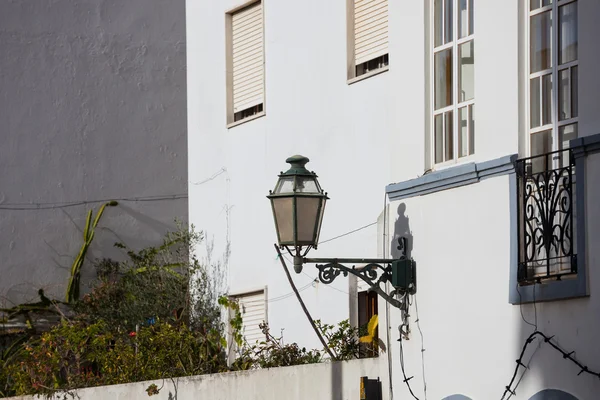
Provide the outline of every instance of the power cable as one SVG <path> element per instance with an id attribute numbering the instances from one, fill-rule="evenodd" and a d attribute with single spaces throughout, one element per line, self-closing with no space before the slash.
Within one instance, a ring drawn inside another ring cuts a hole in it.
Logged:
<path id="1" fill-rule="evenodd" d="M 400 349 L 399 354 L 400 352 L 400 364 L 402 372 L 404 378 L 403 381 L 407 386 L 410 393 L 415 400 L 419 400 L 413 392 L 409 382 L 413 377 L 413 376 L 407 378 L 404 365 L 403 344 L 402 345 L 403 340 L 401 335 L 398 340 Z"/>
<path id="2" fill-rule="evenodd" d="M 128 201 L 133 202 L 154 201 L 175 200 L 188 198 L 188 193 L 178 193 L 180 194 L 164 195 L 157 195 L 133 197 L 111 198 L 88 200 L 82 200 L 65 202 L 15 203 L 10 203 L 0 204 L 0 210 L 24 211 L 35 210 L 57 209 L 77 206 L 89 204 L 102 203 L 110 201 Z M 188 182 L 192 185 L 198 186 L 209 182 L 215 179 L 219 176 L 227 172 L 226 168 L 222 167 L 221 169 L 209 177 L 199 182 Z"/>
<path id="3" fill-rule="evenodd" d="M 425 375 L 425 367 L 424 354 L 425 350 L 424 345 L 424 340 L 423 333 L 421 329 L 419 321 L 420 321 L 417 301 L 417 297 L 415 294 L 414 299 L 416 318 L 415 322 L 419 331 L 421 339 L 421 348 L 422 370 L 422 374 L 424 394 L 424 399 L 427 400 L 427 387 Z"/>
<path id="4" fill-rule="evenodd" d="M 181 199 L 188 198 L 188 194 L 182 193 L 183 194 L 164 195 L 160 195 L 140 197 L 110 198 L 70 202 L 28 203 L 11 203 L 0 205 L 0 210 L 27 211 L 31 211 L 53 209 L 59 209 L 83 205 L 90 204 L 103 203 L 111 201 L 140 202 L 145 202 L 160 201 Z"/>
<path id="5" fill-rule="evenodd" d="M 374 225 L 377 224 L 377 221 L 374 222 L 361 227 L 345 233 L 329 239 L 321 241 L 317 244 L 319 245 L 332 241 L 351 234 L 359 231 Z"/>

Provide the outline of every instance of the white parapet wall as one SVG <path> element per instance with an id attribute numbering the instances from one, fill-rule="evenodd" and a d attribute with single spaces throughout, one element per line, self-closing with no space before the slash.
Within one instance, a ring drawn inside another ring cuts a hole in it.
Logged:
<path id="1" fill-rule="evenodd" d="M 387 365 L 376 358 L 341 362 L 313 364 L 257 370 L 235 372 L 142 382 L 82 389 L 77 392 L 74 398 L 84 400 L 145 400 L 149 398 L 146 388 L 153 383 L 162 388 L 158 394 L 150 398 L 154 400 L 194 400 L 199 399 L 222 400 L 278 400 L 282 399 L 291 400 L 317 399 L 324 400 L 360 399 L 360 376 L 367 376 L 371 379 L 381 378 L 383 399 L 388 399 L 388 382 L 385 378 Z M 37 398 L 33 396 L 12 397 L 8 400 L 32 400 Z M 57 400 L 64 398 L 64 392 L 53 398 Z"/>

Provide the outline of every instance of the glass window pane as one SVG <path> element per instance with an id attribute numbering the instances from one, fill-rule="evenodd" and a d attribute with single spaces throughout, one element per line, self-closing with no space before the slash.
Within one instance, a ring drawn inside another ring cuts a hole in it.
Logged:
<path id="1" fill-rule="evenodd" d="M 577 123 L 572 124 L 566 125 L 559 127 L 559 138 L 561 145 L 561 149 L 566 149 L 570 147 L 569 144 L 570 140 L 577 139 Z"/>
<path id="2" fill-rule="evenodd" d="M 577 59 L 578 34 L 577 31 L 577 2 L 573 2 L 559 8 L 559 64 L 563 64 Z"/>
<path id="3" fill-rule="evenodd" d="M 572 118 L 571 111 L 571 101 L 570 97 L 571 93 L 570 86 L 571 85 L 570 78 L 570 70 L 569 68 L 559 71 L 558 84 L 558 93 L 559 99 L 558 98 L 559 107 L 559 121 L 567 119 Z"/>
<path id="4" fill-rule="evenodd" d="M 475 129 L 474 120 L 474 105 L 470 105 L 459 109 L 459 130 L 458 145 L 459 157 L 463 157 L 474 154 L 474 133 Z"/>
<path id="5" fill-rule="evenodd" d="M 434 3 L 434 45 L 435 47 L 439 46 L 443 44 L 442 30 L 443 22 L 442 24 L 443 18 L 443 12 L 442 10 L 443 0 L 435 0 Z"/>
<path id="6" fill-rule="evenodd" d="M 531 17 L 530 32 L 530 69 L 532 73 L 551 68 L 551 44 L 552 24 L 551 11 L 538 14 Z"/>
<path id="7" fill-rule="evenodd" d="M 559 138 L 561 146 L 561 149 L 566 149 L 570 148 L 569 141 L 577 138 L 577 123 L 559 127 Z M 569 153 L 564 151 L 561 155 L 561 166 L 566 166 L 570 163 Z"/>
<path id="8" fill-rule="evenodd" d="M 531 156 L 543 155 L 552 151 L 552 130 L 546 130 L 548 131 L 539 132 L 531 135 Z M 547 168 L 551 168 L 552 156 L 546 157 L 538 157 L 532 159 L 532 173 L 538 173 L 543 171 Z"/>
<path id="9" fill-rule="evenodd" d="M 465 37 L 469 35 L 468 22 L 469 24 L 468 6 L 467 8 L 468 0 L 459 0 L 458 19 L 458 26 L 459 38 Z"/>
<path id="10" fill-rule="evenodd" d="M 579 67 L 575 66 L 571 68 L 571 113 L 573 118 L 578 117 L 578 68 Z"/>
<path id="11" fill-rule="evenodd" d="M 531 11 L 535 10 L 540 7 L 540 0 L 530 0 L 530 9 Z"/>
<path id="12" fill-rule="evenodd" d="M 458 141 L 459 139 L 458 147 L 459 157 L 463 157 L 469 155 L 469 124 L 468 107 L 464 107 L 459 109 L 459 119 L 458 124 L 459 134 Z"/>
<path id="13" fill-rule="evenodd" d="M 552 74 L 542 76 L 542 124 L 544 125 L 552 123 L 552 112 L 551 108 L 552 104 Z"/>
<path id="14" fill-rule="evenodd" d="M 452 49 L 449 49 L 435 53 L 434 59 L 435 101 L 435 108 L 436 110 L 452 104 Z"/>
<path id="15" fill-rule="evenodd" d="M 443 162 L 443 114 L 435 115 L 434 119 L 435 139 L 434 137 L 435 142 L 434 147 L 435 145 L 435 164 Z"/>
<path id="16" fill-rule="evenodd" d="M 469 136 L 469 153 L 470 155 L 474 154 L 475 129 L 474 107 L 474 104 L 473 104 L 469 106 L 470 123 Z"/>
<path id="17" fill-rule="evenodd" d="M 474 32 L 474 0 L 469 0 L 469 34 L 473 34 Z"/>
<path id="18" fill-rule="evenodd" d="M 444 135 L 445 143 L 445 154 L 444 161 L 452 160 L 454 158 L 453 153 L 453 146 L 454 142 L 453 133 L 453 112 L 452 111 L 444 113 L 445 119 L 445 130 Z"/>
<path id="19" fill-rule="evenodd" d="M 453 41 L 453 0 L 445 0 L 444 15 L 444 43 L 448 43 Z"/>
<path id="20" fill-rule="evenodd" d="M 459 46 L 459 83 L 460 87 L 459 98 L 459 102 L 469 100 L 474 98 L 474 41 L 472 40 Z"/>
<path id="21" fill-rule="evenodd" d="M 541 99 L 540 82 L 540 78 L 534 78 L 530 80 L 530 128 L 535 128 L 541 126 L 541 117 L 540 107 Z"/>

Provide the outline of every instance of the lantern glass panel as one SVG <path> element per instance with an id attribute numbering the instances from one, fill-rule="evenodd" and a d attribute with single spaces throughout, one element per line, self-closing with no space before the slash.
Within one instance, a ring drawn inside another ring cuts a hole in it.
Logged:
<path id="1" fill-rule="evenodd" d="M 294 178 L 295 177 L 292 176 L 288 177 L 281 177 L 278 182 L 276 187 L 274 193 L 278 194 L 287 193 L 293 193 L 294 191 Z"/>
<path id="2" fill-rule="evenodd" d="M 321 204 L 322 198 L 318 197 L 296 197 L 297 205 L 297 223 L 298 233 L 297 241 L 303 243 L 314 243 L 315 237 L 315 229 L 318 225 L 320 216 L 319 209 L 319 205 Z"/>
<path id="3" fill-rule="evenodd" d="M 320 215 L 318 217 L 318 224 L 316 232 L 315 241 L 314 245 L 316 246 L 318 243 L 319 239 L 320 231 L 322 224 L 325 206 L 326 204 L 326 199 L 322 197 L 322 203 L 320 211 Z"/>
<path id="4" fill-rule="evenodd" d="M 297 184 L 296 191 L 300 193 L 320 193 L 318 185 L 315 177 L 297 176 Z"/>
<path id="5" fill-rule="evenodd" d="M 271 199 L 273 206 L 274 215 L 280 243 L 293 243 L 294 239 L 293 230 L 293 198 L 289 197 L 283 197 L 281 198 L 273 198 Z"/>

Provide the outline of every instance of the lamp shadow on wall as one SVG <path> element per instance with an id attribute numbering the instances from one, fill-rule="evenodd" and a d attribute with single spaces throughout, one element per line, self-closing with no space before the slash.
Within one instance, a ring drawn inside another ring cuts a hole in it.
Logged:
<path id="1" fill-rule="evenodd" d="M 413 237 L 412 232 L 410 229 L 410 223 L 409 218 L 406 214 L 406 203 L 399 203 L 397 210 L 397 214 L 392 239 L 390 245 L 390 253 L 392 258 L 397 259 L 403 256 L 410 259 L 412 255 L 413 245 Z"/>

